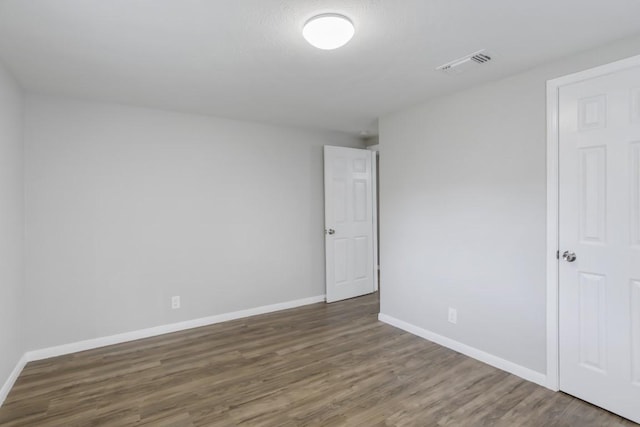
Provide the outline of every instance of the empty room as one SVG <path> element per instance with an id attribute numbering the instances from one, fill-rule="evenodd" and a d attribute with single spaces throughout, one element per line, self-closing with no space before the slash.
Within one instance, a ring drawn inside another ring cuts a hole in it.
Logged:
<path id="1" fill-rule="evenodd" d="M 631 427 L 640 424 L 640 17 L 639 0 L 0 0 L 0 427 L 135 426 L 430 426 Z"/>

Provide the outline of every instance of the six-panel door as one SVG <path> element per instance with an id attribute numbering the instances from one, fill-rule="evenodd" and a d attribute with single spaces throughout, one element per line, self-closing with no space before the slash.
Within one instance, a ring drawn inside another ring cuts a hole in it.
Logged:
<path id="1" fill-rule="evenodd" d="M 374 251 L 373 236 L 372 152 L 367 150 L 339 147 L 324 146 L 325 175 L 325 213 L 326 283 L 327 303 L 375 292 L 373 270 Z"/>
<path id="2" fill-rule="evenodd" d="M 560 252 L 576 252 L 575 262 L 560 261 L 559 281 L 560 287 L 560 388 L 564 391 L 636 421 L 640 423 L 640 67 L 561 87 L 559 100 L 560 150 Z"/>

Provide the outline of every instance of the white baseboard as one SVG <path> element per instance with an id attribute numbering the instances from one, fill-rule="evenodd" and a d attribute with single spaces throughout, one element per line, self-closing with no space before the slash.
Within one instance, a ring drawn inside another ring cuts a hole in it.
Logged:
<path id="1" fill-rule="evenodd" d="M 0 407 L 25 365 L 29 362 L 102 347 L 160 335 L 223 322 L 263 314 L 289 309 L 325 301 L 325 295 L 318 296 L 258 307 L 175 323 L 102 337 L 41 349 L 26 352 L 20 360 L 0 391 Z"/>
<path id="2" fill-rule="evenodd" d="M 31 351 L 26 353 L 28 361 L 40 360 L 58 356 L 136 340 L 218 323 L 298 307 L 325 301 L 325 295 L 296 300 L 216 315 L 144 329 L 114 335 L 92 339 Z"/>
<path id="3" fill-rule="evenodd" d="M 9 393 L 23 369 L 28 361 L 25 353 L 20 359 L 0 390 L 0 405 L 1 407 Z"/>
<path id="4" fill-rule="evenodd" d="M 378 319 L 383 322 L 425 339 L 446 347 L 470 357 L 539 385 L 547 387 L 546 375 L 501 358 L 491 354 L 459 342 L 403 321 L 379 312 Z"/>

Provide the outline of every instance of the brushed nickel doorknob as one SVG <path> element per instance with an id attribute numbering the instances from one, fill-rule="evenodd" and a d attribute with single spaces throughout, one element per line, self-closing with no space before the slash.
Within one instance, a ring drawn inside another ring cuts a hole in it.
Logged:
<path id="1" fill-rule="evenodd" d="M 562 256 L 563 259 L 568 262 L 574 262 L 577 258 L 575 253 L 573 252 L 565 251 Z"/>

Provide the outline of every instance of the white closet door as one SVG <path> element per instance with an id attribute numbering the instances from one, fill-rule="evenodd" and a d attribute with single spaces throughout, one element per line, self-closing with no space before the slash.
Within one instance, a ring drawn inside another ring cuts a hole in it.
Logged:
<path id="1" fill-rule="evenodd" d="M 560 389 L 640 423 L 640 67 L 565 86 L 560 89 L 560 272 Z"/>

